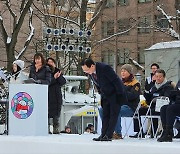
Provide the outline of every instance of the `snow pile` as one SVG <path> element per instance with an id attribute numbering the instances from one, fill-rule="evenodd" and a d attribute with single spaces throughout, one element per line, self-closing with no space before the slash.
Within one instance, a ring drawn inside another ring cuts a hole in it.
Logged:
<path id="1" fill-rule="evenodd" d="M 180 148 L 180 140 L 176 140 L 171 143 L 159 143 L 153 139 L 134 139 L 126 138 L 122 140 L 114 140 L 111 142 L 98 142 L 92 141 L 92 137 L 97 137 L 97 135 L 92 134 L 74 135 L 76 134 L 69 135 L 71 134 L 63 134 L 59 135 L 50 135 L 46 137 L 28 136 L 30 137 L 16 136 L 0 136 L 0 153 L 5 154 L 102 154 L 100 153 L 107 154 L 162 154 L 179 154 Z"/>

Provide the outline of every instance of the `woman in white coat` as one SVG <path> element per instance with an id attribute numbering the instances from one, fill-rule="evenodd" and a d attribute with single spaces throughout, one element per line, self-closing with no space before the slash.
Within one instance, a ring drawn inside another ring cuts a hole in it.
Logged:
<path id="1" fill-rule="evenodd" d="M 12 75 L 10 79 L 10 83 L 19 83 L 19 84 L 23 83 L 23 81 L 28 79 L 28 76 L 25 75 L 23 71 L 24 67 L 24 61 L 20 60 L 16 60 L 13 62 L 12 71 Z"/>

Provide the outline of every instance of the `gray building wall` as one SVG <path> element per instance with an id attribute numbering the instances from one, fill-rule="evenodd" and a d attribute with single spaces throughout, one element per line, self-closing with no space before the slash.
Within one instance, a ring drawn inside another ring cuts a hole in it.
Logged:
<path id="1" fill-rule="evenodd" d="M 170 80 L 171 80 L 177 83 L 177 82 L 180 78 L 180 41 L 173 41 L 176 43 L 172 44 L 173 40 L 172 42 L 166 42 L 166 43 L 163 47 L 163 43 L 165 42 L 159 43 L 158 43 L 154 45 L 148 49 L 145 50 L 145 74 L 146 78 L 151 72 L 150 66 L 152 63 L 156 63 L 160 65 L 160 68 L 165 70 L 167 79 Z"/>

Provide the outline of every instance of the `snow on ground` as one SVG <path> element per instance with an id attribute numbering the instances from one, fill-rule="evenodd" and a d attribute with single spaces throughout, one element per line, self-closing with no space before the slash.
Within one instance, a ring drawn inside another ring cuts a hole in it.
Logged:
<path id="1" fill-rule="evenodd" d="M 92 141 L 92 137 L 96 137 L 99 135 L 87 134 L 80 135 L 74 134 L 62 134 L 58 135 L 38 136 L 12 136 L 0 135 L 0 154 L 102 154 L 157 154 L 180 154 L 180 140 L 176 139 L 171 143 L 159 143 L 154 139 L 138 139 L 126 138 L 122 140 L 114 140 L 111 142 L 98 142 Z"/>

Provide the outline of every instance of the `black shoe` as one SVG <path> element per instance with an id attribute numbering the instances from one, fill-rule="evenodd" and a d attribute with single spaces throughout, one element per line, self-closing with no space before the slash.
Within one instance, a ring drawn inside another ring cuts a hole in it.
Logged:
<path id="1" fill-rule="evenodd" d="M 145 138 L 145 134 L 143 133 L 141 134 L 137 133 L 133 136 L 128 136 L 131 138 Z"/>
<path id="2" fill-rule="evenodd" d="M 102 137 L 100 141 L 112 141 L 111 137 L 110 139 L 106 134 L 103 138 Z"/>
<path id="3" fill-rule="evenodd" d="M 180 138 L 180 133 L 177 134 L 177 135 L 172 138 Z"/>
<path id="4" fill-rule="evenodd" d="M 172 136 L 170 135 L 165 135 L 163 136 L 162 136 L 156 140 L 159 142 L 172 142 Z"/>
<path id="5" fill-rule="evenodd" d="M 93 138 L 93 141 L 100 141 L 103 136 L 101 135 L 97 138 Z"/>
<path id="6" fill-rule="evenodd" d="M 113 140 L 106 135 L 102 137 L 102 135 L 101 135 L 97 138 L 93 138 L 93 141 L 111 141 Z"/>

